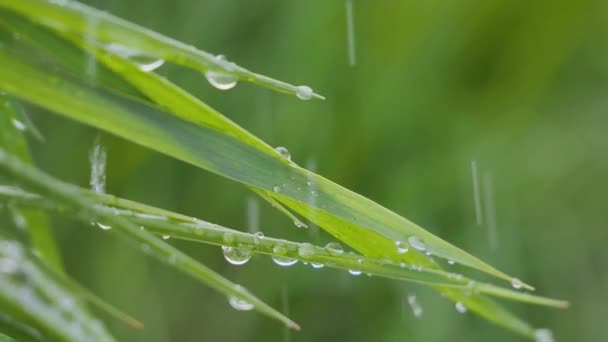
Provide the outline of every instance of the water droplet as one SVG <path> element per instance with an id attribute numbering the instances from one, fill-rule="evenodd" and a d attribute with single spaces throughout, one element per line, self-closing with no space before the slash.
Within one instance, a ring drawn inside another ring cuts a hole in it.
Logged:
<path id="1" fill-rule="evenodd" d="M 534 331 L 535 341 L 538 342 L 553 342 L 555 341 L 551 330 L 544 328 L 540 329 L 538 329 Z"/>
<path id="2" fill-rule="evenodd" d="M 416 236 L 411 236 L 408 238 L 408 242 L 411 247 L 419 251 L 423 251 L 423 253 L 426 249 L 426 247 L 423 240 L 420 238 Z"/>
<path id="3" fill-rule="evenodd" d="M 230 297 L 229 300 L 229 304 L 235 309 L 241 311 L 248 311 L 253 309 L 254 305 L 244 300 L 240 299 L 236 297 Z"/>
<path id="4" fill-rule="evenodd" d="M 407 253 L 409 249 L 408 248 L 406 243 L 402 241 L 396 241 L 395 243 L 397 248 L 397 252 L 400 254 L 402 254 Z"/>
<path id="5" fill-rule="evenodd" d="M 430 256 L 432 256 L 432 253 L 430 251 L 426 251 L 425 254 L 425 255 Z"/>
<path id="6" fill-rule="evenodd" d="M 306 86 L 300 86 L 296 87 L 296 96 L 301 99 L 304 100 L 310 100 L 313 96 L 313 91 L 310 87 Z"/>
<path id="7" fill-rule="evenodd" d="M 309 186 L 313 186 L 313 182 L 312 181 L 308 181 L 306 182 L 307 186 L 311 187 Z"/>
<path id="8" fill-rule="evenodd" d="M 277 245 L 273 246 L 273 251 L 274 253 L 279 255 L 283 255 L 287 252 L 287 248 L 284 245 L 280 244 L 275 244 Z"/>
<path id="9" fill-rule="evenodd" d="M 457 302 L 455 305 L 455 307 L 458 313 L 466 313 L 467 311 L 467 307 L 461 302 Z"/>
<path id="10" fill-rule="evenodd" d="M 297 228 L 301 228 L 305 227 L 304 223 L 301 221 L 297 219 L 295 221 L 294 219 L 294 224 Z"/>
<path id="11" fill-rule="evenodd" d="M 129 60 L 137 64 L 140 70 L 147 72 L 153 71 L 163 65 L 165 61 L 164 60 L 138 51 L 129 47 L 114 43 L 110 43 L 105 46 L 105 49 L 116 55 L 120 56 Z"/>
<path id="12" fill-rule="evenodd" d="M 171 236 L 167 234 L 163 235 L 162 234 L 162 239 L 165 240 L 171 239 L 170 238 Z"/>
<path id="13" fill-rule="evenodd" d="M 281 187 L 277 185 L 273 187 L 273 191 L 276 193 L 280 193 L 281 191 Z"/>
<path id="14" fill-rule="evenodd" d="M 455 261 L 450 259 L 447 260 L 449 261 L 447 261 L 449 265 L 454 265 L 455 263 Z"/>
<path id="15" fill-rule="evenodd" d="M 348 272 L 352 275 L 356 276 L 361 275 L 362 272 L 358 270 L 348 270 Z"/>
<path id="16" fill-rule="evenodd" d="M 316 190 L 312 190 L 311 193 L 312 196 L 317 197 L 318 196 L 318 192 Z"/>
<path id="17" fill-rule="evenodd" d="M 96 225 L 103 230 L 110 230 L 111 228 L 111 226 L 102 224 L 98 222 L 97 221 Z"/>
<path id="18" fill-rule="evenodd" d="M 335 242 L 330 242 L 325 246 L 325 250 L 326 248 L 330 254 L 336 255 L 340 255 L 344 253 L 344 249 L 343 248 L 339 243 Z"/>
<path id="19" fill-rule="evenodd" d="M 298 250 L 298 255 L 301 257 L 306 259 L 312 257 L 315 253 L 315 247 L 309 243 L 303 243 L 299 245 Z"/>
<path id="20" fill-rule="evenodd" d="M 234 265 L 242 265 L 248 262 L 251 258 L 253 254 L 252 251 L 246 248 L 239 248 L 226 246 L 222 246 L 223 255 L 228 262 Z"/>
<path id="21" fill-rule="evenodd" d="M 512 278 L 511 283 L 511 284 L 514 289 L 521 289 L 523 285 L 523 283 L 517 278 Z"/>
<path id="22" fill-rule="evenodd" d="M 411 308 L 413 313 L 416 318 L 421 317 L 423 311 L 422 307 L 418 304 L 417 300 L 416 295 L 412 294 L 410 294 L 407 299 L 408 303 Z"/>
<path id="23" fill-rule="evenodd" d="M 208 70 L 210 71 L 205 72 L 205 76 L 209 83 L 214 87 L 221 90 L 228 90 L 234 88 L 237 84 L 237 78 L 234 76 L 224 72 L 220 71 L 214 71 Z"/>
<path id="24" fill-rule="evenodd" d="M 264 237 L 265 237 L 263 232 L 259 231 L 255 233 L 254 234 L 254 242 L 255 244 L 259 244 Z"/>
<path id="25" fill-rule="evenodd" d="M 280 146 L 278 147 L 276 147 L 275 150 L 284 158 L 288 160 L 291 160 L 291 156 L 290 153 L 287 148 Z"/>
<path id="26" fill-rule="evenodd" d="M 311 263 L 311 266 L 316 269 L 319 269 L 324 267 L 324 265 L 320 263 Z"/>
<path id="27" fill-rule="evenodd" d="M 25 131 L 27 127 L 26 126 L 24 123 L 18 120 L 13 118 L 12 120 L 11 118 L 11 122 L 14 127 L 20 131 Z"/>
<path id="28" fill-rule="evenodd" d="M 283 267 L 288 267 L 296 264 L 298 261 L 299 260 L 287 257 L 272 256 L 272 259 L 275 263 L 276 264 Z"/>

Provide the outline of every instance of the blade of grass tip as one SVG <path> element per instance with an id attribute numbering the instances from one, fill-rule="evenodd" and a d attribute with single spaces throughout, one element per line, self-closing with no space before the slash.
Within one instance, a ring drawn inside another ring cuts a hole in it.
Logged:
<path id="1" fill-rule="evenodd" d="M 299 325 L 250 293 L 243 287 L 235 284 L 192 258 L 156 237 L 142 230 L 137 226 L 121 217 L 115 215 L 113 211 L 99 206 L 80 194 L 77 187 L 60 181 L 34 168 L 23 163 L 0 148 L 0 169 L 29 185 L 51 195 L 54 199 L 75 207 L 97 219 L 115 227 L 130 241 L 136 243 L 143 252 L 160 260 L 194 277 L 223 294 L 241 299 L 253 305 L 255 310 L 272 318 L 282 322 L 291 329 L 300 330 Z M 85 222 L 89 222 L 91 218 L 78 217 Z"/>
<path id="2" fill-rule="evenodd" d="M 274 257 L 287 258 L 349 271 L 353 270 L 372 275 L 432 286 L 439 286 L 457 288 L 511 300 L 540 305 L 562 308 L 567 307 L 567 302 L 528 294 L 483 283 L 479 283 L 458 274 L 402 262 L 398 263 L 388 259 L 379 259 L 346 252 L 338 255 L 329 248 L 316 246 L 308 243 L 300 243 L 269 237 L 262 237 L 217 225 L 203 220 L 156 208 L 104 194 L 97 194 L 81 188 L 83 194 L 100 198 L 99 202 L 107 205 L 112 204 L 127 203 L 128 209 L 113 209 L 113 214 L 127 218 L 136 224 L 155 234 L 172 236 L 173 238 L 199 242 L 213 245 L 247 249 L 255 253 L 267 255 Z M 0 197 L 27 206 L 69 216 L 67 210 L 36 194 L 28 193 L 18 188 L 7 186 L 0 186 Z M 275 250 L 275 246 L 281 246 L 280 253 Z M 168 219 L 173 219 L 181 222 L 173 222 Z M 228 233 L 231 239 L 225 239 Z M 135 207 L 139 211 L 132 211 Z"/>
<path id="3" fill-rule="evenodd" d="M 20 106 L 16 104 L 16 101 L 8 96 L 0 94 L 0 145 L 15 154 L 25 162 L 33 164 L 27 141 L 19 124 L 15 124 L 15 122 L 22 122 L 24 116 L 19 116 Z M 22 210 L 17 208 L 18 214 L 23 218 L 22 223 L 34 248 L 43 258 L 47 263 L 58 270 L 62 270 L 62 262 L 53 237 L 49 220 L 43 213 L 32 210 Z M 25 123 L 23 127 L 27 128 L 31 132 L 38 131 L 32 123 Z"/>
<path id="4" fill-rule="evenodd" d="M 66 0 L 58 1 L 26 0 L 15 1 L 11 0 L 0 0 L 0 7 L 6 8 L 28 17 L 33 21 L 54 29 L 60 32 L 77 33 L 81 36 L 85 36 L 102 44 L 118 44 L 143 54 L 156 57 L 167 61 L 203 72 L 212 71 L 218 71 L 255 84 L 280 92 L 295 95 L 303 99 L 313 98 L 324 99 L 321 95 L 314 93 L 310 88 L 303 86 L 296 86 L 258 74 L 206 52 L 117 17 L 75 1 Z"/>

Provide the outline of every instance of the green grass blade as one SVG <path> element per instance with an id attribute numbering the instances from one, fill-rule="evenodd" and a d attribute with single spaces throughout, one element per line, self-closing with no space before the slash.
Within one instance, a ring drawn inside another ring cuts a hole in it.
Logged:
<path id="1" fill-rule="evenodd" d="M 27 163 L 32 163 L 32 161 L 27 142 L 20 128 L 24 128 L 31 132 L 38 132 L 32 122 L 22 121 L 28 116 L 24 113 L 20 114 L 20 107 L 14 100 L 5 95 L 0 95 L 0 145 L 9 150 Z M 27 233 L 32 244 L 35 249 L 48 264 L 59 270 L 62 270 L 62 263 L 51 230 L 49 220 L 44 213 L 33 210 L 28 210 L 16 209 L 19 216 L 23 218 L 23 226 L 27 229 Z"/>
<path id="2" fill-rule="evenodd" d="M 0 271 L 0 306 L 3 312 L 7 312 L 14 316 L 25 318 L 26 322 L 30 323 L 46 337 L 55 341 L 114 341 L 100 322 L 88 313 L 84 303 L 68 289 L 56 282 L 35 262 L 33 258 L 19 242 L 0 237 L 0 263 L 2 267 Z"/>
<path id="3" fill-rule="evenodd" d="M 233 63 L 218 58 L 211 54 L 160 34 L 80 3 L 68 0 L 57 2 L 34 0 L 13 1 L 9 0 L 0 0 L 0 7 L 15 11 L 38 22 L 61 32 L 80 32 L 102 44 L 118 44 L 148 55 L 203 72 L 213 70 L 232 75 L 243 81 L 248 81 L 273 90 L 294 95 L 298 93 L 298 88 L 287 83 L 254 73 Z M 325 99 L 319 95 L 313 93 L 314 98 Z"/>
<path id="4" fill-rule="evenodd" d="M 220 246 L 226 246 L 245 249 L 255 253 L 276 257 L 287 258 L 309 263 L 313 263 L 344 270 L 353 270 L 372 275 L 427 285 L 460 288 L 464 290 L 527 303 L 562 308 L 568 306 L 567 302 L 537 296 L 474 281 L 458 274 L 402 262 L 397 263 L 387 259 L 371 258 L 350 252 L 336 253 L 330 249 L 306 243 L 300 243 L 269 237 L 262 237 L 232 229 L 191 217 L 108 195 L 80 189 L 83 195 L 94 199 L 99 203 L 105 205 L 113 205 L 112 211 L 115 215 L 123 217 L 155 234 Z M 77 216 L 68 209 L 39 195 L 25 192 L 18 188 L 0 185 L 0 199 L 62 215 L 69 216 Z M 280 245 L 280 252 L 274 249 Z"/>
<path id="5" fill-rule="evenodd" d="M 92 216 L 97 221 L 107 223 L 120 232 L 122 236 L 133 243 L 144 252 L 166 263 L 176 269 L 190 275 L 206 284 L 221 293 L 238 298 L 252 304 L 257 311 L 281 322 L 290 328 L 298 330 L 300 326 L 250 293 L 243 287 L 235 284 L 168 244 L 121 217 L 115 215 L 114 211 L 96 204 L 80 194 L 78 188 L 55 179 L 38 170 L 27 165 L 0 149 L 0 169 L 34 188 L 50 195 L 55 200 L 60 201 L 67 206 L 76 208 L 82 221 L 89 223 Z"/>

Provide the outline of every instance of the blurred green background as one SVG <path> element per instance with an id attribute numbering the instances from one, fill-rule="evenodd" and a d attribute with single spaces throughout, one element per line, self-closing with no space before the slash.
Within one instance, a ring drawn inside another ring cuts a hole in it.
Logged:
<path id="1" fill-rule="evenodd" d="M 552 328 L 558 341 L 602 341 L 607 339 L 608 291 L 607 213 L 608 129 L 608 1 L 512 0 L 353 1 L 357 65 L 349 67 L 345 1 L 223 0 L 96 0 L 87 3 L 213 53 L 222 54 L 251 70 L 296 84 L 307 84 L 327 97 L 326 101 L 302 101 L 245 83 L 225 93 L 211 87 L 199 73 L 166 65 L 158 70 L 273 146 L 287 146 L 296 162 L 317 170 L 320 174 L 382 204 L 479 257 L 537 287 L 538 293 L 572 301 L 570 310 L 556 310 L 517 304 L 506 305 L 536 326 Z M 470 314 L 458 314 L 452 303 L 423 287 L 298 264 L 282 269 L 265 257 L 255 257 L 243 267 L 229 265 L 218 247 L 168 240 L 177 246 L 284 311 L 304 327 L 300 333 L 287 332 L 281 325 L 254 312 L 235 312 L 222 296 L 197 282 L 150 259 L 105 232 L 56 218 L 53 223 L 68 271 L 106 299 L 145 322 L 145 330 L 136 332 L 113 320 L 109 325 L 120 341 L 516 341 L 520 338 Z M 112 136 L 103 135 L 108 152 L 108 192 L 243 230 L 261 230 L 268 236 L 325 244 L 333 239 L 316 229 L 296 229 L 291 222 L 247 191 L 242 186 Z M 86 186 L 89 174 L 88 153 L 97 132 L 52 114 L 28 107 L 46 136 L 47 143 L 32 145 L 38 165 L 59 178 Z M 476 222 L 471 163 L 477 163 L 483 223 Z M 416 318 L 407 302 L 408 295 L 416 295 L 424 314 Z M 248 223 L 247 206 L 260 206 L 259 225 Z"/>

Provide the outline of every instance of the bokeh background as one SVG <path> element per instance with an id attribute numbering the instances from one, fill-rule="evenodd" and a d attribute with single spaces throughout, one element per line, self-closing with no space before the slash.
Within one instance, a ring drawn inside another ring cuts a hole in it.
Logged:
<path id="1" fill-rule="evenodd" d="M 167 65 L 158 70 L 273 146 L 288 146 L 293 159 L 330 179 L 380 203 L 503 270 L 536 286 L 540 294 L 571 300 L 572 307 L 563 311 L 518 304 L 506 305 L 536 326 L 552 328 L 558 341 L 602 341 L 607 339 L 608 296 L 607 205 L 608 179 L 608 2 L 601 0 L 483 0 L 375 1 L 353 0 L 357 65 L 349 67 L 345 1 L 221 0 L 95 0 L 87 3 L 208 51 L 224 55 L 247 68 L 292 83 L 309 85 L 327 97 L 326 101 L 303 101 L 244 83 L 225 93 L 211 87 L 200 73 Z M 218 247 L 168 240 L 199 260 L 249 289 L 276 307 L 285 310 L 304 327 L 300 333 L 287 332 L 281 325 L 254 312 L 235 312 L 222 296 L 188 277 L 142 255 L 108 233 L 56 218 L 53 223 L 68 271 L 99 294 L 145 322 L 144 331 L 133 331 L 119 322 L 108 323 L 120 341 L 518 341 L 519 337 L 470 314 L 458 314 L 451 303 L 423 287 L 326 269 L 314 270 L 309 266 L 278 267 L 267 257 L 255 257 L 243 268 L 227 264 Z M 323 243 L 333 240 L 321 231 L 296 229 L 290 221 L 235 183 L 106 134 L 102 139 L 108 150 L 108 192 L 244 230 L 262 231 L 268 236 Z M 65 181 L 88 185 L 88 152 L 98 132 L 52 114 L 29 108 L 48 142 L 32 145 L 38 165 Z M 474 201 L 472 163 L 476 164 L 480 190 L 482 222 L 477 222 Z M 407 302 L 408 295 L 415 295 L 424 312 L 417 319 Z M 260 207 L 258 224 L 246 216 L 249 207 Z"/>

